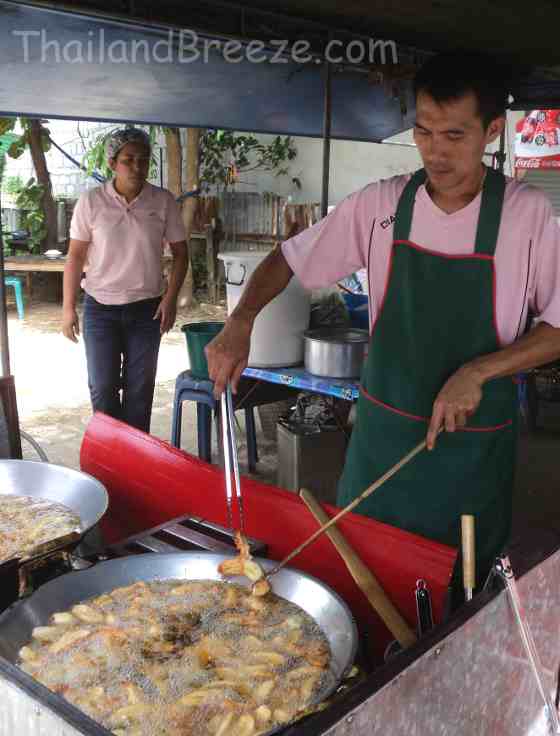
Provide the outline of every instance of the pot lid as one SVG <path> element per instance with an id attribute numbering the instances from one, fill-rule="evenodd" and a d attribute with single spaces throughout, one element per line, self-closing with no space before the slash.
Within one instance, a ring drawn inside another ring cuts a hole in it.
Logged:
<path id="1" fill-rule="evenodd" d="M 363 343 L 369 341 L 369 335 L 368 331 L 351 327 L 334 327 L 328 326 L 306 331 L 303 336 L 308 339 L 325 342 L 345 344 L 350 343 Z"/>

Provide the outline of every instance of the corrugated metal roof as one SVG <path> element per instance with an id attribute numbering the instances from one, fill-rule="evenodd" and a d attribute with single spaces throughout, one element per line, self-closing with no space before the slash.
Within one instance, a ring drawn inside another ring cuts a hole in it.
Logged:
<path id="1" fill-rule="evenodd" d="M 528 170 L 523 181 L 538 187 L 545 191 L 551 202 L 555 212 L 556 216 L 560 218 L 560 172 L 556 171 Z"/>

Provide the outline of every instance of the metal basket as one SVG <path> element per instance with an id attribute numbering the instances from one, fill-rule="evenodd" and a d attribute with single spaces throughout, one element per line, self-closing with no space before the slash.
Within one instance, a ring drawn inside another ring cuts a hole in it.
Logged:
<path id="1" fill-rule="evenodd" d="M 535 378 L 535 386 L 538 399 L 553 402 L 560 401 L 560 367 L 546 368 L 536 369 L 533 371 Z"/>

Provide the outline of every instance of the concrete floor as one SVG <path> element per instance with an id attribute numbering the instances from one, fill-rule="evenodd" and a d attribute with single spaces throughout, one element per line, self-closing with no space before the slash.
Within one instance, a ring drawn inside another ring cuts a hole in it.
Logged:
<path id="1" fill-rule="evenodd" d="M 87 375 L 83 343 L 76 345 L 65 339 L 60 332 L 60 306 L 52 303 L 37 302 L 26 306 L 26 319 L 20 323 L 13 308 L 9 308 L 9 326 L 12 372 L 15 376 L 18 406 L 21 427 L 38 441 L 47 453 L 51 462 L 79 469 L 79 451 L 85 427 L 91 415 L 87 383 Z M 560 404 L 541 404 L 538 431 L 531 433 L 522 425 L 514 501 L 514 531 L 521 534 L 527 526 L 545 527 L 560 532 L 560 496 L 558 479 L 560 475 Z M 177 374 L 189 367 L 184 337 L 179 327 L 189 321 L 222 320 L 225 314 L 224 304 L 217 306 L 200 304 L 196 309 L 179 314 L 175 328 L 162 339 L 152 421 L 152 433 L 166 440 L 170 438 L 174 383 Z M 277 461 L 275 443 L 264 437 L 257 417 L 258 446 L 260 458 L 255 477 L 266 482 L 275 483 Z M 196 454 L 196 430 L 194 405 L 187 401 L 184 405 L 182 437 L 183 449 Z M 241 472 L 247 474 L 244 434 L 242 430 L 239 435 Z M 36 459 L 35 451 L 24 442 L 24 458 Z M 237 417 L 242 421 L 242 411 Z"/>

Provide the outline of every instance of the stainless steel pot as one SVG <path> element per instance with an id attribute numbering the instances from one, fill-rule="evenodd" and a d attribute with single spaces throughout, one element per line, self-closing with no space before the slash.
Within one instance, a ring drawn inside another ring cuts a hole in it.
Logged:
<path id="1" fill-rule="evenodd" d="M 186 552 L 169 554 L 152 553 L 119 558 L 97 564 L 86 570 L 67 574 L 45 584 L 26 600 L 21 601 L 0 616 L 0 655 L 12 663 L 17 661 L 19 649 L 30 640 L 34 626 L 46 625 L 53 613 L 67 609 L 84 600 L 139 581 L 162 581 L 174 579 L 195 580 L 222 580 L 217 567 L 228 556 L 211 553 Z M 357 627 L 347 606 L 340 597 L 323 583 L 309 575 L 291 568 L 284 568 L 271 579 L 273 592 L 298 605 L 317 622 L 327 639 L 331 650 L 330 677 L 315 699 L 316 704 L 329 696 L 352 665 L 357 649 Z M 265 571 L 272 569 L 277 563 L 271 560 L 256 558 Z M 246 578 L 232 577 L 231 582 L 247 584 Z"/>
<path id="2" fill-rule="evenodd" d="M 106 489 L 98 480 L 87 474 L 61 466 L 40 462 L 20 460 L 1 460 L 0 465 L 0 494 L 20 495 L 46 499 L 65 505 L 79 516 L 81 523 L 81 532 L 85 534 L 89 530 L 101 519 L 108 507 L 108 495 Z"/>
<path id="3" fill-rule="evenodd" d="M 366 355 L 369 341 L 369 334 L 366 330 L 344 327 L 324 327 L 304 332 L 304 359 L 305 369 L 310 373 L 320 377 L 343 378 L 359 378 Z"/>

